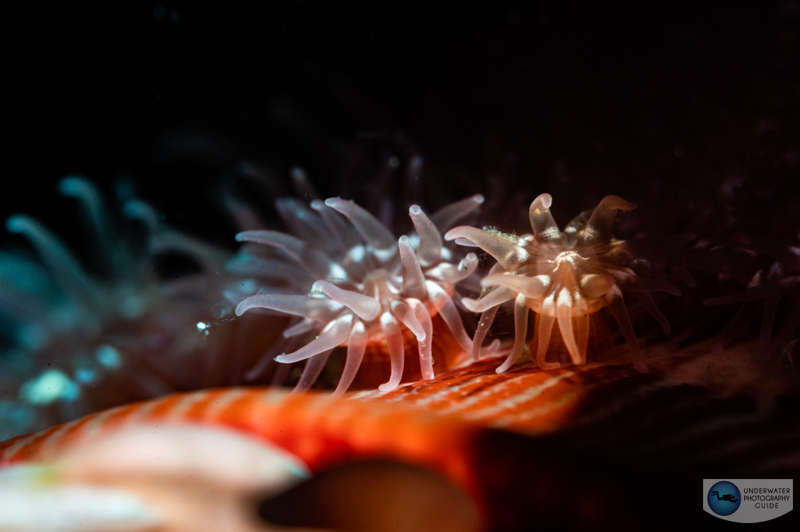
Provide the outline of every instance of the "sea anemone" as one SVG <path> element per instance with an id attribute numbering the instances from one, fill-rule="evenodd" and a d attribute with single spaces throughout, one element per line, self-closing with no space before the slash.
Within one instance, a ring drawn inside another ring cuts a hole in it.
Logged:
<path id="1" fill-rule="evenodd" d="M 282 346 L 287 350 L 297 347 L 295 339 L 314 330 L 317 337 L 292 352 L 284 352 L 275 358 L 278 362 L 291 363 L 308 360 L 295 390 L 307 390 L 318 377 L 333 349 L 341 345 L 347 345 L 347 358 L 335 394 L 343 394 L 351 384 L 360 366 L 368 344 L 385 341 L 389 351 L 391 371 L 390 380 L 379 387 L 383 391 L 395 389 L 401 381 L 405 357 L 402 325 L 414 335 L 418 342 L 422 378 L 433 378 L 432 344 L 434 339 L 432 317 L 439 314 L 463 350 L 469 353 L 473 348 L 452 298 L 456 284 L 470 276 L 477 269 L 478 261 L 474 252 L 459 260 L 443 243 L 441 233 L 482 204 L 483 196 L 476 195 L 444 207 L 429 218 L 416 204 L 408 210 L 416 232 L 396 239 L 392 232 L 366 210 L 352 202 L 336 198 L 312 201 L 309 208 L 297 200 L 279 200 L 278 207 L 293 234 L 263 230 L 241 232 L 236 237 L 237 241 L 267 244 L 277 250 L 283 261 L 264 266 L 287 273 L 287 285 L 278 293 L 256 294 L 239 303 L 235 311 L 239 316 L 251 309 L 266 309 L 301 317 L 282 334 L 290 342 Z"/>
<path id="2" fill-rule="evenodd" d="M 549 194 L 541 194 L 530 204 L 529 215 L 534 234 L 519 236 L 503 233 L 491 228 L 479 229 L 466 226 L 457 227 L 446 233 L 445 239 L 479 247 L 494 257 L 498 262 L 481 282 L 484 287 L 496 287 L 477 301 L 466 298 L 462 301 L 469 310 L 483 313 L 474 339 L 473 357 L 476 361 L 481 354 L 481 345 L 501 304 L 514 299 L 515 338 L 512 350 L 497 372 L 504 372 L 514 364 L 521 354 L 525 345 L 528 323 L 528 308 L 536 312 L 537 336 L 536 362 L 543 370 L 559 367 L 559 362 L 546 362 L 546 356 L 553 325 L 557 321 L 568 352 L 575 366 L 585 364 L 589 330 L 589 315 L 605 307 L 614 315 L 631 350 L 634 365 L 641 372 L 647 371 L 638 347 L 636 336 L 622 296 L 623 291 L 636 292 L 641 303 L 661 324 L 666 334 L 669 330 L 668 321 L 656 306 L 648 292 L 663 291 L 678 296 L 681 291 L 665 281 L 639 275 L 648 269 L 648 263 L 632 245 L 613 238 L 611 231 L 617 212 L 632 210 L 637 206 L 616 196 L 606 196 L 593 211 L 585 211 L 570 222 L 562 233 L 550 213 L 552 198 Z"/>
<path id="3" fill-rule="evenodd" d="M 113 216 L 96 187 L 84 178 L 70 177 L 60 181 L 60 193 L 76 199 L 87 217 L 94 271 L 85 267 L 62 240 L 34 218 L 20 214 L 9 217 L 6 228 L 25 237 L 36 251 L 40 261 L 23 252 L 0 252 L 0 428 L 0 438 L 62 422 L 120 403 L 151 398 L 177 391 L 227 384 L 219 369 L 223 338 L 209 337 L 205 327 L 221 291 L 216 289 L 213 268 L 221 268 L 227 255 L 163 225 L 149 204 L 123 193 L 122 216 Z M 194 263 L 199 272 L 167 276 L 157 261 L 168 253 Z M 175 372 L 176 361 L 182 359 L 185 370 Z"/>
<path id="4" fill-rule="evenodd" d="M 747 253 L 758 253 L 751 262 L 758 268 L 741 291 L 735 293 L 709 298 L 704 301 L 705 306 L 712 306 L 741 303 L 742 307 L 724 329 L 712 341 L 709 348 L 718 354 L 755 318 L 757 309 L 751 305 L 752 302 L 763 301 L 763 310 L 760 331 L 760 349 L 762 357 L 768 360 L 788 342 L 792 339 L 800 322 L 800 307 L 797 303 L 800 283 L 800 248 L 764 239 L 752 239 L 747 244 L 747 249 L 735 249 L 726 251 L 738 251 L 740 255 Z M 791 310 L 775 335 L 773 329 L 778 315 L 779 305 L 783 296 L 787 296 Z"/>
<path id="5" fill-rule="evenodd" d="M 794 182 L 779 183 L 767 193 L 758 190 L 763 184 L 754 179 L 746 179 L 741 185 L 722 197 L 727 215 L 724 226 L 706 234 L 684 253 L 689 267 L 714 274 L 703 302 L 705 307 L 739 306 L 737 311 L 724 327 L 709 343 L 709 349 L 720 354 L 735 339 L 750 331 L 760 318 L 758 350 L 762 358 L 769 359 L 792 345 L 800 322 L 800 217 L 800 206 L 792 189 Z"/>

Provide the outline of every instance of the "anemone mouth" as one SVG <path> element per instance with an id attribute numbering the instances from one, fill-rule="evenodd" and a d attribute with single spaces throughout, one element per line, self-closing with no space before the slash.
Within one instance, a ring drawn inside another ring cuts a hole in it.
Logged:
<path id="1" fill-rule="evenodd" d="M 553 261 L 557 268 L 561 266 L 562 264 L 569 265 L 574 267 L 579 260 L 586 261 L 587 259 L 575 251 L 563 251 L 557 255 Z"/>

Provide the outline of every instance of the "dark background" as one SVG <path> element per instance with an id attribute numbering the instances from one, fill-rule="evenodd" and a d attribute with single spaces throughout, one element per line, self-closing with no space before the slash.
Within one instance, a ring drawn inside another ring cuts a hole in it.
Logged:
<path id="1" fill-rule="evenodd" d="M 243 160 L 271 171 L 280 187 L 294 164 L 306 168 L 323 194 L 368 196 L 371 182 L 342 174 L 343 163 L 355 149 L 377 157 L 418 153 L 424 157 L 426 186 L 418 199 L 433 208 L 477 191 L 524 207 L 540 192 L 552 192 L 556 219 L 562 223 L 612 193 L 640 203 L 642 212 L 653 212 L 648 229 L 667 233 L 696 228 L 663 212 L 681 198 L 712 202 L 748 182 L 762 204 L 782 200 L 779 184 L 798 180 L 800 98 L 799 55 L 800 1 L 768 2 L 552 2 L 523 7 L 497 1 L 422 7 L 400 2 L 362 6 L 284 0 L 258 9 L 173 2 L 103 7 L 13 8 L 2 12 L 2 116 L 0 217 L 26 211 L 80 248 L 83 235 L 72 200 L 57 195 L 57 182 L 65 175 L 84 175 L 109 195 L 120 177 L 134 180 L 140 196 L 154 204 L 170 223 L 188 232 L 233 246 L 233 229 L 215 201 L 218 183 L 232 178 Z M 494 224 L 524 230 L 525 209 L 489 209 Z M 23 244 L 9 234 L 3 242 Z M 389 184 L 387 194 L 401 193 Z"/>
<path id="2" fill-rule="evenodd" d="M 491 197 L 518 197 L 523 209 L 539 192 L 552 192 L 556 219 L 562 223 L 611 192 L 648 206 L 708 184 L 712 193 L 732 179 L 734 184 L 750 177 L 753 154 L 771 147 L 783 158 L 797 156 L 799 2 L 610 2 L 553 2 L 524 7 L 502 2 L 479 2 L 469 6 L 416 6 L 400 3 L 372 6 L 286 1 L 259 8 L 197 7 L 187 3 L 142 3 L 132 6 L 34 8 L 4 12 L 1 169 L 4 183 L 0 215 L 28 211 L 70 239 L 78 238 L 74 206 L 55 192 L 59 178 L 73 174 L 89 177 L 108 193 L 121 175 L 134 179 L 138 192 L 181 228 L 223 243 L 234 231 L 215 204 L 215 184 L 230 177 L 242 160 L 259 164 L 282 182 L 293 164 L 305 167 L 324 195 L 349 194 L 359 201 L 365 195 L 342 186 L 343 161 L 354 147 L 382 155 L 406 148 L 424 156 L 428 193 L 413 199 L 433 208 L 476 191 Z M 502 208 L 490 223 L 514 225 Z M 368 179 L 359 177 L 361 189 L 369 189 Z"/>

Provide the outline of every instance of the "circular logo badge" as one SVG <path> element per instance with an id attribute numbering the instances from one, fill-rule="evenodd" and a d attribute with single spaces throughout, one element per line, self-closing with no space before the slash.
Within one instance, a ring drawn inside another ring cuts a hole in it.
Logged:
<path id="1" fill-rule="evenodd" d="M 740 491 L 736 485 L 728 481 L 721 481 L 714 484 L 710 489 L 707 496 L 709 506 L 712 511 L 718 515 L 723 516 L 727 516 L 732 514 L 739 508 L 741 501 Z"/>

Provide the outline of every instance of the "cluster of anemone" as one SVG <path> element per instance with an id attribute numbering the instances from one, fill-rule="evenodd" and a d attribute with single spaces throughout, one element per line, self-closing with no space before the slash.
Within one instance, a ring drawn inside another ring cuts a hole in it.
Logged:
<path id="1" fill-rule="evenodd" d="M 476 270 L 478 261 L 474 252 L 460 258 L 443 244 L 442 233 L 479 206 L 484 199 L 477 195 L 449 205 L 429 217 L 415 204 L 408 211 L 416 232 L 398 238 L 369 212 L 352 202 L 337 198 L 312 201 L 309 207 L 296 200 L 280 200 L 277 208 L 284 216 L 292 234 L 265 230 L 247 231 L 237 234 L 237 241 L 265 244 L 277 250 L 276 260 L 257 260 L 267 270 L 287 273 L 280 292 L 253 295 L 236 306 L 238 316 L 251 309 L 264 309 L 296 316 L 294 323 L 282 333 L 286 342 L 278 344 L 283 351 L 275 360 L 284 363 L 307 362 L 295 390 L 307 390 L 318 377 L 333 349 L 341 345 L 347 346 L 346 363 L 335 393 L 339 395 L 349 388 L 360 366 L 369 342 L 385 341 L 389 351 L 391 370 L 389 381 L 379 387 L 384 391 L 395 389 L 401 381 L 405 359 L 403 329 L 410 331 L 418 341 L 421 375 L 427 379 L 433 378 L 432 344 L 434 340 L 432 317 L 438 314 L 463 350 L 470 352 L 473 345 L 465 330 L 453 297 L 456 284 L 470 277 Z M 310 333 L 314 339 L 305 343 Z"/>
<path id="2" fill-rule="evenodd" d="M 275 205 L 289 232 L 255 229 L 241 232 L 235 238 L 246 245 L 236 257 L 167 227 L 149 205 L 129 196 L 124 203 L 124 219 L 113 218 L 95 187 L 81 178 L 66 178 L 61 184 L 61 192 L 79 200 L 91 228 L 102 276 L 90 273 L 59 238 L 34 219 L 20 214 L 8 219 L 7 228 L 28 238 L 40 260 L 9 253 L 0 256 L 0 275 L 7 280 L 0 293 L 5 343 L 0 380 L 0 417 L 11 434 L 66 420 L 126 400 L 150 398 L 175 391 L 255 380 L 273 358 L 283 364 L 272 382 L 281 382 L 290 364 L 306 362 L 295 389 L 302 392 L 314 385 L 335 347 L 346 346 L 346 360 L 335 394 L 344 393 L 353 382 L 370 344 L 385 345 L 390 361 L 390 377 L 379 389 L 388 391 L 398 387 L 404 375 L 406 337 L 414 337 L 418 346 L 420 373 L 424 379 L 434 378 L 434 316 L 447 328 L 461 350 L 476 360 L 510 352 L 498 372 L 507 370 L 520 358 L 528 336 L 528 308 L 537 313 L 536 361 L 543 370 L 559 365 L 545 358 L 555 322 L 574 364 L 585 364 L 590 314 L 607 307 L 618 320 L 638 369 L 645 370 L 622 294 L 631 290 L 668 332 L 669 326 L 648 293 L 655 289 L 678 295 L 674 286 L 643 274 L 648 269 L 640 248 L 613 238 L 610 232 L 617 212 L 634 206 L 612 195 L 604 199 L 596 209 L 581 214 L 560 232 L 550 213 L 551 196 L 539 195 L 529 209 L 534 234 L 522 236 L 464 226 L 450 229 L 484 202 L 479 194 L 449 205 L 429 216 L 416 204 L 407 211 L 415 231 L 398 237 L 372 214 L 352 202 L 335 197 L 306 203 L 292 198 L 279 199 Z M 209 325 L 202 322 L 215 302 L 224 299 L 241 315 L 252 308 L 276 317 L 265 325 L 279 334 L 247 373 L 248 360 L 237 346 L 250 340 L 243 327 L 233 334 L 234 344 L 217 345 L 207 337 Z M 154 272 L 154 258 L 167 251 L 191 258 L 204 273 L 166 282 Z M 483 344 L 499 306 L 514 300 L 515 334 L 513 345 Z M 498 261 L 478 284 L 478 256 L 447 245 L 448 240 L 479 247 Z M 473 339 L 467 333 L 462 318 L 467 311 L 483 312 Z M 477 295 L 481 284 L 487 292 L 478 300 L 460 295 L 459 287 Z M 295 174 L 300 187 L 312 192 L 302 174 Z"/>
<path id="3" fill-rule="evenodd" d="M 0 275 L 15 282 L 5 283 L 0 298 L 8 347 L 4 352 L 0 415 L 13 433 L 72 418 L 106 406 L 96 389 L 105 387 L 110 403 L 227 383 L 232 363 L 223 353 L 233 346 L 202 345 L 209 326 L 198 322 L 220 298 L 236 305 L 237 316 L 253 308 L 279 317 L 267 324 L 281 335 L 243 378 L 252 381 L 273 358 L 284 366 L 306 361 L 295 390 L 304 391 L 314 385 L 334 348 L 346 346 L 346 360 L 335 393 L 342 394 L 352 385 L 370 343 L 387 346 L 391 376 L 379 389 L 386 392 L 399 386 L 404 374 L 406 336 L 413 335 L 418 345 L 420 373 L 424 379 L 434 378 L 435 315 L 447 328 L 460 349 L 477 359 L 510 353 L 497 372 L 509 369 L 520 357 L 528 336 L 528 308 L 537 313 L 535 361 L 543 370 L 559 366 L 545 357 L 556 321 L 573 364 L 585 364 L 590 314 L 607 307 L 618 320 L 638 369 L 646 371 L 621 293 L 631 290 L 668 332 L 669 326 L 648 293 L 655 289 L 678 295 L 674 286 L 642 274 L 647 268 L 639 248 L 613 238 L 610 231 L 618 210 L 630 210 L 634 205 L 610 195 L 595 209 L 581 214 L 560 232 L 550 213 L 551 196 L 543 194 L 532 203 L 529 213 L 534 234 L 522 236 L 464 226 L 450 229 L 484 202 L 479 194 L 446 206 L 429 217 L 417 204 L 407 211 L 415 231 L 398 237 L 368 211 L 340 197 L 306 203 L 292 198 L 278 200 L 275 205 L 289 232 L 254 229 L 236 235 L 246 248 L 233 259 L 226 253 L 165 226 L 150 206 L 132 197 L 124 203 L 124 220 L 114 220 L 96 189 L 84 179 L 68 178 L 61 183 L 61 193 L 78 199 L 91 227 L 103 276 L 92 275 L 55 235 L 29 216 L 15 215 L 6 222 L 9 230 L 27 237 L 41 261 L 10 253 L 0 257 Z M 166 283 L 152 272 L 154 256 L 171 251 L 192 258 L 204 274 Z M 515 334 L 513 346 L 483 345 L 499 306 L 514 300 Z M 479 247 L 498 261 L 478 284 L 478 256 L 447 246 L 447 240 Z M 466 311 L 483 312 L 473 339 L 468 335 L 462 320 Z M 177 353 L 204 356 L 177 370 Z M 482 284 L 486 292 L 479 300 L 460 296 L 459 286 L 476 294 Z M 138 221 L 139 239 L 130 236 L 131 219 Z M 275 383 L 286 377 L 286 370 L 276 373 Z M 293 178 L 303 186 L 304 175 Z"/>
<path id="4" fill-rule="evenodd" d="M 214 385 L 212 373 L 176 370 L 181 354 L 196 353 L 209 343 L 198 327 L 216 295 L 199 289 L 200 284 L 187 275 L 188 282 L 167 282 L 156 273 L 155 257 L 168 249 L 207 263 L 206 269 L 220 268 L 226 258 L 207 245 L 193 241 L 164 225 L 150 206 L 129 194 L 123 194 L 123 217 L 113 216 L 98 190 L 86 179 L 71 177 L 60 181 L 60 193 L 78 200 L 87 222 L 95 268 L 88 270 L 61 239 L 34 218 L 19 214 L 7 218 L 6 229 L 27 239 L 39 259 L 26 252 L 8 251 L 0 252 L 0 335 L 3 345 L 0 355 L 0 437 L 38 429 L 127 401 L 156 397 L 178 390 Z"/>
<path id="5" fill-rule="evenodd" d="M 439 313 L 463 350 L 477 360 L 510 351 L 497 373 L 508 370 L 518 359 L 525 347 L 530 309 L 537 313 L 536 363 L 544 370 L 560 366 L 545 359 L 556 321 L 574 365 L 585 364 L 590 314 L 607 307 L 618 321 L 637 369 L 646 371 L 622 293 L 632 291 L 668 334 L 670 325 L 648 292 L 660 290 L 677 296 L 681 292 L 671 284 L 646 275 L 647 263 L 635 245 L 612 238 L 611 229 L 618 211 L 636 207 L 616 196 L 607 196 L 596 209 L 580 214 L 561 233 L 550 214 L 551 196 L 542 193 L 530 206 L 530 219 L 534 234 L 521 236 L 467 226 L 457 227 L 442 235 L 455 221 L 481 205 L 482 197 L 476 196 L 448 206 L 429 218 L 418 205 L 408 211 L 416 231 L 397 238 L 371 214 L 354 203 L 337 198 L 312 201 L 309 208 L 298 201 L 280 200 L 278 206 L 292 234 L 266 230 L 246 231 L 236 235 L 240 242 L 265 244 L 277 252 L 272 259 L 256 261 L 264 271 L 283 272 L 286 281 L 276 290 L 251 296 L 237 305 L 238 316 L 251 309 L 287 314 L 297 317 L 283 333 L 285 340 L 275 345 L 275 361 L 288 364 L 308 360 L 295 390 L 307 390 L 318 377 L 334 348 L 347 346 L 347 359 L 335 393 L 342 394 L 352 383 L 369 342 L 385 342 L 391 355 L 391 378 L 379 388 L 386 392 L 400 385 L 404 360 L 402 326 L 418 339 L 422 378 L 433 378 L 431 317 Z M 480 283 L 491 290 L 478 300 L 465 297 L 456 299 L 466 311 L 483 312 L 473 339 L 468 338 L 453 299 L 457 283 L 472 277 L 479 263 L 474 252 L 462 258 L 445 246 L 443 240 L 480 248 L 498 261 Z M 513 347 L 501 349 L 499 340 L 482 347 L 500 305 L 514 300 L 515 336 Z"/>
<path id="6" fill-rule="evenodd" d="M 626 243 L 613 238 L 611 231 L 617 212 L 634 209 L 635 205 L 615 196 L 606 196 L 595 209 L 581 214 L 560 231 L 550 212 L 552 197 L 543 193 L 530 204 L 529 215 L 533 233 L 521 236 L 465 226 L 454 228 L 445 235 L 445 239 L 479 247 L 498 261 L 489 274 L 480 283 L 491 290 L 477 301 L 465 298 L 463 302 L 471 311 L 483 313 L 474 339 L 473 356 L 476 361 L 481 356 L 481 345 L 501 304 L 514 300 L 515 341 L 504 363 L 496 369 L 498 373 L 505 371 L 515 363 L 525 348 L 529 309 L 536 313 L 537 345 L 530 348 L 540 369 L 559 368 L 559 362 L 547 362 L 546 356 L 554 324 L 558 324 L 564 343 L 574 364 L 585 365 L 589 331 L 589 315 L 607 307 L 616 319 L 630 349 L 634 365 L 639 371 L 647 372 L 623 297 L 623 291 L 635 292 L 643 306 L 660 322 L 666 334 L 670 326 L 649 295 L 650 291 L 662 291 L 680 296 L 680 291 L 667 282 L 637 274 L 642 258 L 635 255 Z"/>

